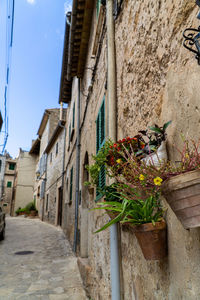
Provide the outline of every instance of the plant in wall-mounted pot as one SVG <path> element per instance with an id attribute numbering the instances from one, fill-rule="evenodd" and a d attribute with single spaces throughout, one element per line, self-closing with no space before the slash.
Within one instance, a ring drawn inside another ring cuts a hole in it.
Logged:
<path id="1" fill-rule="evenodd" d="M 145 146 L 143 150 L 143 152 L 145 156 L 143 159 L 147 164 L 153 164 L 156 166 L 160 167 L 160 165 L 165 163 L 167 160 L 167 156 L 166 141 L 167 137 L 166 130 L 171 123 L 173 121 L 169 121 L 166 123 L 161 127 L 159 127 L 156 123 L 154 126 L 150 126 L 147 130 L 139 131 L 147 140 Z"/>
<path id="2" fill-rule="evenodd" d="M 164 182 L 162 185 L 162 192 L 166 199 L 168 203 L 185 229 L 200 227 L 200 149 L 199 151 L 200 140 L 198 143 L 193 141 L 185 141 L 182 150 L 178 150 L 180 155 L 180 161 L 175 164 L 171 163 L 167 166 L 164 176 Z"/>

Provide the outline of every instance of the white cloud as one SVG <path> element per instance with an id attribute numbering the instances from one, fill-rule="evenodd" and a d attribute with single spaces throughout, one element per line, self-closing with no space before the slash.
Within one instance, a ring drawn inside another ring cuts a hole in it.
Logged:
<path id="1" fill-rule="evenodd" d="M 72 9 L 71 1 L 67 1 L 64 3 L 64 7 L 65 13 L 66 13 L 73 10 Z"/>
<path id="2" fill-rule="evenodd" d="M 35 0 L 27 0 L 28 3 L 33 5 L 34 3 L 35 5 Z"/>

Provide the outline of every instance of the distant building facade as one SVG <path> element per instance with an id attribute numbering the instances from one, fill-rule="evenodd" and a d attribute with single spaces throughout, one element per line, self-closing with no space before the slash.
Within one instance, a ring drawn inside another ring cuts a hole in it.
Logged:
<path id="1" fill-rule="evenodd" d="M 3 201 L 2 201 L 3 203 L 4 211 L 9 214 L 11 213 L 11 204 L 12 202 L 14 182 L 16 173 L 16 168 L 17 160 L 10 157 L 6 156 L 5 165 L 4 182 Z"/>
<path id="2" fill-rule="evenodd" d="M 56 127 L 58 123 L 60 116 L 60 111 L 59 107 L 54 109 L 46 109 L 43 115 L 38 131 L 38 137 L 35 142 L 34 141 L 30 150 L 29 154 L 37 154 L 37 160 L 35 172 L 36 176 L 34 187 L 34 199 L 36 203 L 36 206 L 38 210 L 39 216 L 42 220 L 44 219 L 45 205 L 45 194 L 47 175 L 47 154 L 45 150 Z"/>
<path id="3" fill-rule="evenodd" d="M 25 151 L 20 148 L 19 153 L 17 160 L 16 171 L 13 190 L 13 194 L 11 211 L 11 215 L 14 215 L 15 211 L 19 208 L 24 208 L 28 203 L 33 202 L 34 198 L 33 197 L 34 187 L 35 177 L 36 159 L 36 155 L 30 155 L 29 152 Z"/>

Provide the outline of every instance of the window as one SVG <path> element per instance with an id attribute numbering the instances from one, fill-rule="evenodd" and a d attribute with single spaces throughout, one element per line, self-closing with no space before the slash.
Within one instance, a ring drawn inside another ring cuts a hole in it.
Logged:
<path id="1" fill-rule="evenodd" d="M 46 199 L 46 213 L 48 210 L 48 199 L 49 201 L 48 197 L 49 199 L 49 194 L 47 194 Z"/>
<path id="2" fill-rule="evenodd" d="M 0 160 L 0 171 L 1 173 L 2 164 L 2 160 Z"/>
<path id="3" fill-rule="evenodd" d="M 15 164 L 13 163 L 9 163 L 9 170 L 14 170 L 15 168 Z"/>
<path id="4" fill-rule="evenodd" d="M 56 157 L 58 153 L 58 143 L 56 143 Z"/>
<path id="5" fill-rule="evenodd" d="M 96 122 L 96 154 L 102 148 L 105 142 L 105 95 L 104 98 L 98 114 Z M 102 188 L 105 186 L 106 181 L 106 177 L 105 166 L 102 166 L 99 175 L 98 183 L 97 187 Z M 100 192 L 97 190 L 96 194 L 97 200 L 102 197 L 101 196 Z"/>
<path id="6" fill-rule="evenodd" d="M 12 187 L 12 182 L 10 181 L 7 182 L 7 187 L 10 188 Z"/>
<path id="7" fill-rule="evenodd" d="M 52 161 L 52 153 L 50 153 L 50 164 Z"/>
<path id="8" fill-rule="evenodd" d="M 75 102 L 73 105 L 73 115 L 72 124 L 72 128 L 74 128 L 75 124 Z"/>
<path id="9" fill-rule="evenodd" d="M 72 201 L 73 187 L 73 168 L 72 166 L 70 173 L 70 198 L 69 196 L 70 202 Z"/>
<path id="10" fill-rule="evenodd" d="M 96 8 L 97 18 L 98 18 L 101 4 L 101 0 L 96 0 Z"/>

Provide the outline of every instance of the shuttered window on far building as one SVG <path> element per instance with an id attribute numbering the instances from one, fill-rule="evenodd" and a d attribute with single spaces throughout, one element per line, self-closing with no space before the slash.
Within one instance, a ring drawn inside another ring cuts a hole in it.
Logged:
<path id="1" fill-rule="evenodd" d="M 104 95 L 103 101 L 98 114 L 96 121 L 96 153 L 100 152 L 99 151 L 103 146 L 105 142 L 105 97 Z M 105 166 L 102 166 L 99 174 L 98 185 L 97 184 L 96 200 L 97 200 L 101 198 L 101 194 L 98 190 L 98 186 L 99 188 L 103 188 L 105 185 L 106 181 L 106 177 Z"/>

